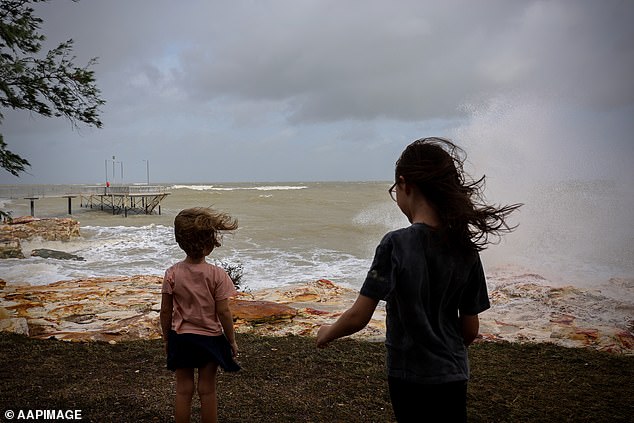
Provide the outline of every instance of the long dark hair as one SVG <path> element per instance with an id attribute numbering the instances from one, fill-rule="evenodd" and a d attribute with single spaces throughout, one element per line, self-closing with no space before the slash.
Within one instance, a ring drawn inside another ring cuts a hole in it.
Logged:
<path id="1" fill-rule="evenodd" d="M 509 214 L 518 209 L 523 204 L 515 204 L 503 206 L 493 206 L 485 203 L 483 193 L 485 182 L 485 175 L 474 181 L 466 176 L 463 169 L 466 153 L 448 139 L 435 137 L 418 139 L 407 146 L 396 163 L 394 180 L 399 181 L 401 176 L 406 183 L 415 185 L 435 209 L 441 222 L 439 228 L 450 246 L 464 249 L 481 251 L 494 241 L 489 238 L 493 236 L 499 238 L 505 233 L 511 232 L 517 226 L 509 226 L 505 220 Z"/>

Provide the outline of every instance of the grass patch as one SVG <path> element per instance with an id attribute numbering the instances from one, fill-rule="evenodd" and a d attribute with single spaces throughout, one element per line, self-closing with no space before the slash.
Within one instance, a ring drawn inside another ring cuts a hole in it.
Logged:
<path id="1" fill-rule="evenodd" d="M 220 373 L 218 382 L 219 416 L 222 422 L 394 422 L 385 376 L 384 345 L 348 339 L 336 342 L 328 349 L 316 350 L 313 339 L 300 337 L 273 338 L 239 334 L 241 372 L 234 374 Z M 81 409 L 83 421 L 106 422 L 173 422 L 174 377 L 172 373 L 165 369 L 162 341 L 138 341 L 115 344 L 93 343 L 69 343 L 52 340 L 37 340 L 10 334 L 0 334 L 0 416 L 7 410 Z M 470 348 L 472 375 L 468 393 L 469 418 L 474 422 L 629 422 L 634 413 L 634 383 L 634 358 L 584 349 L 570 349 L 547 344 L 480 343 Z M 198 421 L 198 404 L 195 398 L 192 422 Z"/>

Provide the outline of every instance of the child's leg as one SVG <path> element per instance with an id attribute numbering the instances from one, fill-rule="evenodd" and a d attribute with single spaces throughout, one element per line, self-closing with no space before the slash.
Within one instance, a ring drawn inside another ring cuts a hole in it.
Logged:
<path id="1" fill-rule="evenodd" d="M 198 393 L 200 398 L 201 408 L 201 423 L 217 423 L 217 408 L 216 385 L 216 377 L 218 366 L 219 365 L 213 362 L 209 362 L 205 366 L 198 369 Z"/>
<path id="2" fill-rule="evenodd" d="M 191 415 L 191 404 L 194 391 L 194 368 L 180 368 L 175 371 L 176 379 L 176 390 L 175 413 L 175 419 L 176 423 L 189 423 Z"/>

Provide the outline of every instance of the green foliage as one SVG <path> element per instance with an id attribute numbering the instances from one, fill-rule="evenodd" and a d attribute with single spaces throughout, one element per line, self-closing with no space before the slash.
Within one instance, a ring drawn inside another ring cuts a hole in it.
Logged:
<path id="1" fill-rule="evenodd" d="M 241 281 L 243 274 L 243 266 L 241 263 L 231 262 L 224 260 L 214 260 L 215 264 L 225 270 L 232 281 L 236 289 L 241 290 Z"/>
<path id="2" fill-rule="evenodd" d="M 19 176 L 19 172 L 24 172 L 27 166 L 30 166 L 29 162 L 18 155 L 13 153 L 6 149 L 6 144 L 3 139 L 2 135 L 0 133 L 0 166 L 15 176 Z"/>
<path id="3" fill-rule="evenodd" d="M 42 42 L 47 38 L 38 32 L 43 19 L 34 15 L 32 4 L 44 2 L 49 0 L 0 0 L 0 107 L 5 108 L 28 110 L 46 117 L 65 117 L 75 126 L 82 123 L 99 128 L 103 125 L 99 118 L 99 107 L 106 103 L 101 98 L 101 91 L 96 87 L 94 72 L 89 68 L 97 62 L 95 58 L 91 59 L 85 67 L 79 67 L 74 64 L 76 58 L 72 56 L 73 40 L 65 41 L 46 53 L 45 57 L 38 57 Z M 0 166 L 15 176 L 19 176 L 30 165 L 27 160 L 8 150 L 5 141 L 0 137 Z M 4 117 L 0 111 L 0 124 Z"/>
<path id="4" fill-rule="evenodd" d="M 7 212 L 0 210 L 0 220 L 3 222 L 9 222 L 9 224 L 12 220 L 11 212 L 9 211 Z"/>

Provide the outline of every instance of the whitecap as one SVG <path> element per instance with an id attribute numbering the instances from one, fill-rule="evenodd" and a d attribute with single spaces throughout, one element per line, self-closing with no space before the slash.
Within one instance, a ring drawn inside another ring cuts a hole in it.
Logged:
<path id="1" fill-rule="evenodd" d="M 269 191 L 299 190 L 308 189 L 308 186 L 302 185 L 294 186 L 296 185 L 278 185 L 246 186 L 226 186 L 204 185 L 172 185 L 170 189 L 187 189 L 199 191 L 242 191 L 246 190 Z"/>
<path id="2" fill-rule="evenodd" d="M 210 190 L 214 188 L 214 186 L 212 185 L 173 185 L 169 188 L 174 190 L 179 189 L 187 189 L 199 191 Z"/>
<path id="3" fill-rule="evenodd" d="M 265 251 L 257 249 L 242 249 L 234 252 L 225 258 L 229 261 L 239 263 L 243 266 L 242 288 L 254 290 L 305 283 L 321 279 L 328 279 L 341 285 L 356 288 L 360 286 L 371 263 L 370 259 L 356 257 L 352 255 L 333 250 L 317 249 L 311 251 L 299 250 L 292 251 L 276 249 Z"/>
<path id="4" fill-rule="evenodd" d="M 246 189 L 251 189 L 263 191 L 284 190 L 300 190 L 309 188 L 306 186 L 259 186 L 261 187 L 257 187 L 245 188 Z"/>

